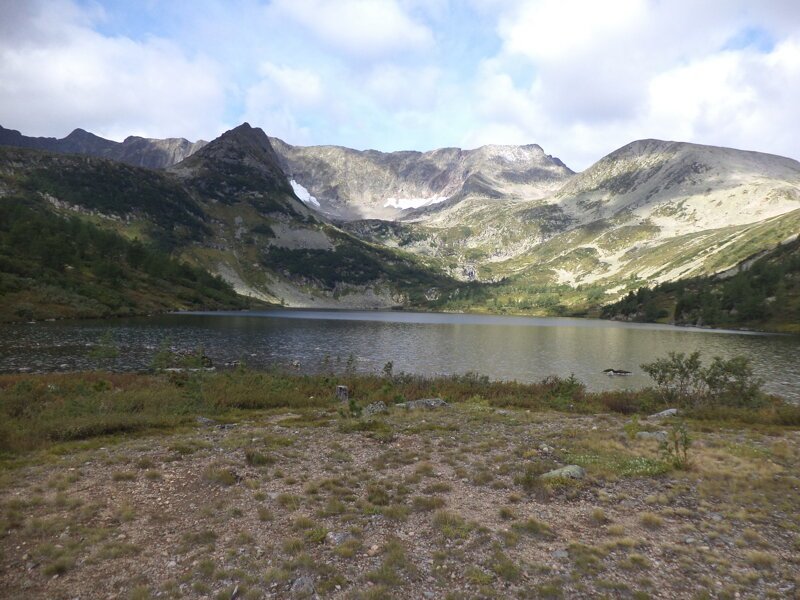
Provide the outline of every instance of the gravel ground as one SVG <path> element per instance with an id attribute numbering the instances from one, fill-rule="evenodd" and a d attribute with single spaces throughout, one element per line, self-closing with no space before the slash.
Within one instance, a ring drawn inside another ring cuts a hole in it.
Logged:
<path id="1" fill-rule="evenodd" d="M 800 578 L 800 437 L 796 431 L 717 430 L 709 426 L 692 427 L 691 469 L 665 470 L 655 442 L 626 436 L 623 417 L 604 415 L 580 416 L 495 409 L 467 403 L 433 410 L 406 411 L 395 408 L 373 421 L 353 422 L 333 412 L 266 413 L 232 425 L 207 422 L 167 435 L 86 442 L 28 457 L 24 463 L 1 473 L 0 596 L 11 598 L 410 598 L 797 598 Z M 543 482 L 539 474 L 574 462 L 586 468 L 584 479 Z"/>

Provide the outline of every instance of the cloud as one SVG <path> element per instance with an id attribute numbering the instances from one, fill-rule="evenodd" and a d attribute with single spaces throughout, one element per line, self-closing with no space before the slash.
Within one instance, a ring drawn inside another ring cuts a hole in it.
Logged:
<path id="1" fill-rule="evenodd" d="M 332 2 L 325 0 L 276 0 L 270 8 L 277 18 L 284 17 L 300 25 L 314 38 L 351 59 L 368 61 L 383 59 L 398 52 L 419 53 L 432 47 L 434 41 L 432 32 L 427 26 L 412 19 L 395 0 L 339 0 Z"/>
<path id="2" fill-rule="evenodd" d="M 259 69 L 261 79 L 247 89 L 245 94 L 243 119 L 262 127 L 271 135 L 297 143 L 309 143 L 312 138 L 310 129 L 299 122 L 298 117 L 305 111 L 324 111 L 326 99 L 325 91 L 320 77 L 312 71 L 264 62 Z"/>
<path id="3" fill-rule="evenodd" d="M 433 108 L 438 97 L 444 94 L 444 85 L 440 69 L 433 66 L 411 67 L 392 65 L 382 65 L 369 72 L 365 81 L 365 90 L 374 100 L 387 109 L 396 110 L 420 110 Z"/>
<path id="4" fill-rule="evenodd" d="M 157 38 L 135 41 L 125 37 L 105 36 L 92 29 L 98 14 L 82 11 L 69 2 L 27 4 L 27 10 L 17 12 L 14 28 L 16 39 L 3 37 L 0 43 L 0 115 L 3 125 L 23 130 L 27 134 L 62 135 L 79 126 L 116 139 L 132 134 L 197 136 L 208 133 L 210 127 L 219 130 L 225 103 L 225 83 L 215 62 L 202 56 L 188 57 L 171 41 Z"/>
<path id="5" fill-rule="evenodd" d="M 800 2 L 785 0 L 607 0 L 196 0 L 190 12 L 174 2 L 119 3 L 106 0 L 0 1 L 0 124 L 37 135 L 63 135 L 78 126 L 118 139 L 132 133 L 154 136 L 210 137 L 244 119 L 295 144 L 329 143 L 386 150 L 421 149 L 458 145 L 470 147 L 486 143 L 537 143 L 580 170 L 614 149 L 638 138 L 656 137 L 738 147 L 800 157 L 800 130 L 794 108 L 800 93 Z"/>
<path id="6" fill-rule="evenodd" d="M 527 139 L 541 143 L 547 151 L 559 154 L 571 167 L 581 169 L 617 147 L 638 138 L 657 137 L 764 150 L 798 156 L 797 130 L 787 126 L 800 89 L 800 73 L 796 68 L 799 10 L 779 1 L 754 4 L 713 0 L 706 2 L 634 0 L 593 1 L 587 0 L 541 0 L 506 4 L 498 16 L 497 31 L 502 41 L 501 51 L 483 62 L 475 81 L 476 125 L 468 139 L 485 142 L 489 135 L 503 135 L 498 143 Z"/>

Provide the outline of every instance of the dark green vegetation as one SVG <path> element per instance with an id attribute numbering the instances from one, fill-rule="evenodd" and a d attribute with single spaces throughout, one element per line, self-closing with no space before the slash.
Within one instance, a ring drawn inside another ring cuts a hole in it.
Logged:
<path id="1" fill-rule="evenodd" d="M 604 307 L 602 313 L 605 318 L 623 317 L 630 320 L 654 322 L 670 319 L 677 324 L 719 327 L 743 327 L 800 333 L 800 240 L 794 240 L 748 262 L 748 267 L 729 277 L 703 277 L 666 283 L 652 288 L 641 288 L 615 303 Z"/>
<path id="2" fill-rule="evenodd" d="M 642 369 L 655 381 L 659 395 L 666 404 L 692 408 L 713 407 L 759 407 L 765 400 L 760 388 L 763 381 L 755 376 L 752 366 L 746 358 L 741 356 L 728 359 L 714 357 L 710 365 L 704 368 L 699 351 L 688 355 L 670 352 L 667 358 L 662 358 L 650 363 L 641 365 Z"/>
<path id="3" fill-rule="evenodd" d="M 0 205 L 0 321 L 28 320 L 49 318 L 122 316 L 177 309 L 235 309 L 247 307 L 246 302 L 234 293 L 228 284 L 200 269 L 171 258 L 168 254 L 135 240 L 128 240 L 113 231 L 104 230 L 78 217 L 62 218 L 44 208 L 40 202 L 5 198 Z"/>
<path id="4" fill-rule="evenodd" d="M 183 188 L 166 176 L 156 172 L 150 173 L 141 169 L 107 161 L 90 159 L 67 163 L 54 156 L 45 155 L 40 166 L 26 175 L 21 184 L 22 189 L 33 194 L 46 194 L 69 204 L 81 206 L 88 210 L 124 217 L 128 215 L 145 217 L 153 227 L 152 236 L 156 231 L 162 232 L 158 239 L 171 245 L 199 240 L 211 230 L 204 224 L 202 209 Z"/>

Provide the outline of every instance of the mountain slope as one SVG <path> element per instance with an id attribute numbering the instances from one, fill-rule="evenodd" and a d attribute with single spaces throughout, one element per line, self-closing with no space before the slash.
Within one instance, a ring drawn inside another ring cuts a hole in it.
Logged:
<path id="1" fill-rule="evenodd" d="M 358 306 L 374 308 L 426 303 L 425 293 L 432 287 L 448 287 L 455 284 L 435 267 L 413 256 L 373 245 L 351 236 L 324 220 L 295 196 L 265 132 L 246 123 L 220 136 L 191 157 L 169 169 L 201 204 L 214 230 L 199 248 L 189 248 L 186 252 L 212 272 L 221 274 L 242 293 L 295 306 Z"/>
<path id="2" fill-rule="evenodd" d="M 429 304 L 430 289 L 448 289 L 457 285 L 435 266 L 417 257 L 364 242 L 325 222 L 294 195 L 265 133 L 246 124 L 226 133 L 184 161 L 164 171 L 139 168 L 116 162 L 87 156 L 56 154 L 21 148 L 0 148 L 0 207 L 22 197 L 57 219 L 76 219 L 163 252 L 222 277 L 240 293 L 263 300 L 296 306 L 377 308 Z M 13 245 L 7 248 L 10 259 L 28 260 L 24 245 L 15 257 Z M 34 253 L 33 265 L 44 259 L 40 253 Z M 30 303 L 44 302 L 44 295 Z"/>
<path id="3" fill-rule="evenodd" d="M 115 232 L 104 230 L 77 216 L 65 218 L 51 211 L 46 203 L 29 195 L 6 197 L 0 203 L 0 321 L 29 320 L 33 319 L 125 316 L 181 309 L 209 310 L 246 308 L 249 304 L 225 283 L 204 271 L 173 259 L 166 254 L 125 238 Z"/>
<path id="4" fill-rule="evenodd" d="M 6 129 L 0 126 L 0 146 L 8 146 L 44 150 L 57 153 L 82 154 L 114 160 L 135 166 L 151 168 L 165 168 L 183 160 L 204 146 L 207 142 L 203 141 L 191 142 L 182 138 L 152 139 L 129 135 L 123 142 L 117 142 L 99 137 L 82 129 L 77 129 L 64 138 L 28 137 L 15 130 Z"/>
<path id="5" fill-rule="evenodd" d="M 602 314 L 604 318 L 642 322 L 669 321 L 677 324 L 716 327 L 743 327 L 767 330 L 800 333 L 800 242 L 796 233 L 774 249 L 750 257 L 724 273 L 661 284 L 653 288 L 644 287 L 631 292 L 622 299 L 603 308 Z"/>
<path id="6" fill-rule="evenodd" d="M 439 239 L 431 246 L 457 252 L 461 247 L 463 260 L 470 260 L 486 268 L 486 276 L 511 275 L 527 268 L 542 269 L 542 263 L 566 259 L 550 267 L 554 282 L 587 283 L 634 275 L 661 281 L 723 269 L 744 258 L 735 248 L 747 242 L 749 229 L 768 223 L 776 224 L 774 235 L 764 231 L 763 248 L 771 247 L 783 239 L 786 227 L 778 224 L 800 207 L 800 163 L 790 159 L 757 153 L 680 143 L 645 140 L 622 147 L 568 181 L 556 194 L 546 199 L 506 202 L 500 207 L 479 199 L 448 208 L 425 220 L 421 229 Z M 686 246 L 687 253 L 665 252 L 662 261 L 649 261 L 657 247 L 665 250 L 678 240 Z M 591 258 L 579 268 L 570 267 L 568 255 L 579 250 Z M 735 254 L 725 265 L 725 255 Z"/>
<path id="7" fill-rule="evenodd" d="M 656 226 L 676 234 L 755 222 L 793 210 L 800 201 L 800 163 L 794 160 L 769 154 L 678 142 L 669 142 L 651 139 L 633 142 L 611 153 L 571 180 L 556 194 L 555 199 L 565 211 L 583 222 L 612 217 L 624 211 L 642 218 L 650 218 Z"/>
<path id="8" fill-rule="evenodd" d="M 385 153 L 372 150 L 361 151 L 335 146 L 294 147 L 273 137 L 272 142 L 280 158 L 282 167 L 301 198 L 330 217 L 345 220 L 368 218 L 392 219 L 419 216 L 418 209 L 435 210 L 447 201 L 451 204 L 470 197 L 490 198 L 495 200 L 513 198 L 540 198 L 556 191 L 573 173 L 559 160 L 548 155 L 537 145 L 517 146 L 485 146 L 472 150 L 445 148 L 423 153 L 410 151 Z"/>
<path id="9" fill-rule="evenodd" d="M 429 152 L 384 153 L 333 147 L 294 148 L 244 123 L 161 172 L 101 159 L 9 148 L 0 151 L 0 197 L 24 193 L 45 202 L 59 215 L 76 215 L 131 239 L 139 238 L 224 278 L 241 294 L 290 306 L 378 308 L 396 306 L 541 314 L 581 313 L 644 286 L 721 273 L 755 254 L 772 249 L 800 229 L 800 162 L 772 155 L 659 140 L 640 140 L 615 151 L 577 175 L 535 146 L 487 146 L 474 150 L 445 149 Z M 91 148 L 102 143 L 89 134 L 72 135 L 72 148 Z M 360 215 L 380 215 L 384 219 L 361 219 Z"/>

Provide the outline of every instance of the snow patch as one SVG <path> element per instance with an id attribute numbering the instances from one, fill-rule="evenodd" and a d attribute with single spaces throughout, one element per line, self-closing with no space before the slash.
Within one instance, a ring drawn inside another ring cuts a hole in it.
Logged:
<path id="1" fill-rule="evenodd" d="M 383 206 L 396 208 L 404 210 L 414 208 L 419 208 L 430 205 L 440 203 L 446 200 L 447 196 L 439 196 L 441 197 L 419 198 L 388 198 Z"/>
<path id="2" fill-rule="evenodd" d="M 320 207 L 320 203 L 318 201 L 305 187 L 298 183 L 294 179 L 290 179 L 290 184 L 296 196 L 302 201 L 306 204 L 310 204 L 318 208 Z"/>

